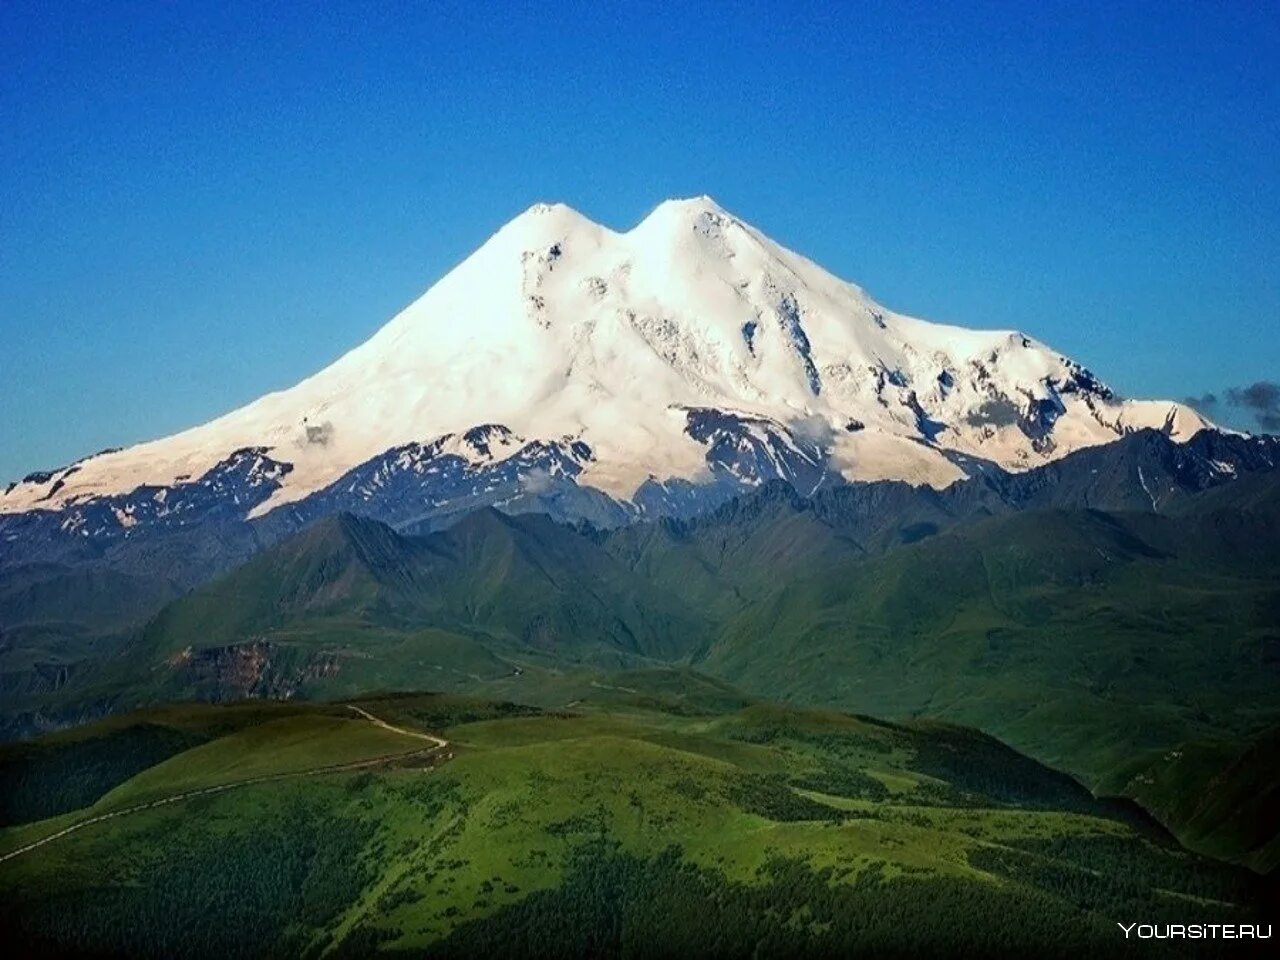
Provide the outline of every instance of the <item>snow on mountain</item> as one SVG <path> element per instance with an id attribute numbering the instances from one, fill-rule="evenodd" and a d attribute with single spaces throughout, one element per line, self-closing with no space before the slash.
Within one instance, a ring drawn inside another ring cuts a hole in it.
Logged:
<path id="1" fill-rule="evenodd" d="M 1120 400 L 1085 368 L 1019 332 L 974 331 L 903 316 L 878 305 L 861 290 L 776 244 L 708 199 L 666 201 L 628 233 L 610 231 L 563 205 L 536 205 L 515 219 L 363 344 L 307 380 L 184 433 L 85 459 L 61 470 L 31 475 L 0 496 L 0 513 L 63 508 L 138 491 L 180 488 L 236 464 L 243 470 L 260 469 L 261 496 L 248 497 L 244 510 L 257 518 L 331 487 L 377 457 L 384 475 L 406 457 L 447 456 L 480 469 L 554 448 L 574 482 L 626 504 L 680 484 L 730 481 L 748 485 L 779 475 L 806 489 L 834 479 L 899 479 L 941 487 L 962 476 L 975 458 L 1017 472 L 1146 427 L 1185 441 L 1208 424 L 1197 413 L 1178 403 Z"/>

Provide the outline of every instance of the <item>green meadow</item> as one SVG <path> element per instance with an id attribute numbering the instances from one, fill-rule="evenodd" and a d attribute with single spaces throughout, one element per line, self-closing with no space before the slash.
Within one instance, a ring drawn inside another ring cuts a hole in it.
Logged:
<path id="1" fill-rule="evenodd" d="M 59 802 L 10 807 L 0 855 L 102 814 L 119 813 L 0 863 L 0 899 L 5 940 L 20 954 L 158 956 L 594 956 L 911 954 L 1013 956 L 1123 952 L 1117 920 L 1250 922 L 1264 913 L 1269 893 L 1255 874 L 1188 853 L 1132 803 L 1097 799 L 1076 781 L 970 729 L 939 723 L 891 723 L 835 711 L 798 709 L 755 699 L 684 670 L 623 673 L 616 683 L 585 683 L 561 704 L 534 707 L 442 693 L 362 697 L 357 705 L 389 726 L 364 720 L 343 703 L 182 705 L 144 711 L 0 751 L 0 778 Z M 59 794 L 69 757 L 98 753 L 98 774 Z M 141 805 L 211 787 L 229 788 L 151 807 Z M 448 740 L 438 751 L 410 734 L 419 730 Z"/>

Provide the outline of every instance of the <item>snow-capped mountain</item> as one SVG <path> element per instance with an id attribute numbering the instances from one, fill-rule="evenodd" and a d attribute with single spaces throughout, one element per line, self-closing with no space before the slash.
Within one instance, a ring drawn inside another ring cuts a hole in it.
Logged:
<path id="1" fill-rule="evenodd" d="M 976 331 L 932 323 L 895 313 L 703 198 L 664 202 L 629 232 L 614 232 L 561 205 L 536 205 L 516 218 L 363 344 L 314 376 L 192 430 L 26 477 L 0 496 L 0 513 L 53 512 L 63 530 L 97 526 L 125 532 L 140 523 L 183 522 L 183 511 L 215 509 L 249 519 L 310 516 L 378 498 L 391 489 L 407 506 L 396 515 L 407 523 L 454 496 L 466 503 L 500 503 L 552 493 L 573 498 L 565 514 L 610 520 L 631 513 L 671 512 L 702 486 L 729 489 L 785 478 L 802 493 L 845 479 L 898 479 L 940 487 L 991 464 L 1015 473 L 1148 427 L 1183 442 L 1208 425 L 1195 411 L 1174 402 L 1120 400 L 1084 367 L 1021 333 Z"/>

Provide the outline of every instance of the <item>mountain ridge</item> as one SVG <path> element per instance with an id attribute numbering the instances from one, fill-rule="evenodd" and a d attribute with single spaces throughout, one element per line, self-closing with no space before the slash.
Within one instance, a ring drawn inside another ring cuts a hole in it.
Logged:
<path id="1" fill-rule="evenodd" d="M 1017 331 L 973 331 L 898 315 L 703 197 L 663 202 L 630 231 L 614 232 L 561 205 L 536 204 L 511 221 L 372 337 L 311 378 L 180 434 L 29 475 L 0 495 L 0 514 L 74 507 L 148 488 L 154 498 L 217 471 L 228 479 L 220 496 L 244 518 L 263 517 L 339 484 L 364 465 L 455 457 L 466 472 L 488 471 L 520 455 L 508 496 L 562 479 L 614 502 L 660 509 L 674 484 L 749 486 L 778 475 L 807 493 L 826 479 L 897 479 L 940 487 L 964 476 L 975 457 L 1016 472 L 1148 426 L 1185 441 L 1209 424 L 1182 404 L 1120 400 L 1088 370 Z M 158 507 L 124 506 L 115 521 L 126 527 L 168 510 L 162 499 Z"/>
<path id="2" fill-rule="evenodd" d="M 176 697 L 220 700 L 245 696 L 349 696 L 394 683 L 442 682 L 526 699 L 574 671 L 657 665 L 693 666 L 756 695 L 894 718 L 940 717 L 978 728 L 1089 783 L 1134 796 L 1204 848 L 1270 869 L 1279 822 L 1259 813 L 1250 829 L 1233 833 L 1231 803 L 1193 810 L 1162 786 L 1227 775 L 1232 758 L 1218 748 L 1191 769 L 1171 768 L 1159 758 L 1183 744 L 1242 744 L 1280 723 L 1275 674 L 1278 657 L 1280 474 L 1268 472 L 1182 496 L 1176 512 L 1103 511 L 1081 503 L 955 515 L 940 492 L 928 491 L 936 528 L 918 531 L 920 514 L 900 513 L 888 525 L 873 496 L 911 489 L 905 485 L 852 485 L 803 499 L 781 482 L 690 521 L 666 519 L 607 530 L 485 509 L 428 536 L 406 537 L 371 519 L 331 516 L 166 606 L 140 634 L 42 702 L 113 703 L 112 710 Z M 1264 784 L 1280 783 L 1280 772 L 1254 770 Z"/>

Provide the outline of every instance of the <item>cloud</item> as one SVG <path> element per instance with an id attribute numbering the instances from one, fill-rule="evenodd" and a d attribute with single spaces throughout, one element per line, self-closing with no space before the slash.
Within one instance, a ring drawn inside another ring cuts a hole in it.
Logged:
<path id="1" fill-rule="evenodd" d="M 1226 392 L 1227 402 L 1250 413 L 1262 430 L 1270 432 L 1280 431 L 1280 384 L 1273 381 L 1258 381 L 1243 387 L 1231 388 Z"/>
<path id="2" fill-rule="evenodd" d="M 521 489 L 524 494 L 538 496 L 550 492 L 554 486 L 554 477 L 544 468 L 534 468 L 521 477 Z"/>
<path id="3" fill-rule="evenodd" d="M 1280 432 L 1280 383 L 1273 381 L 1257 381 L 1247 385 L 1228 388 L 1220 393 L 1207 392 L 1201 396 L 1189 396 L 1183 401 L 1206 415 L 1237 413 L 1237 420 L 1240 414 L 1253 420 L 1260 429 L 1267 432 Z"/>
<path id="4" fill-rule="evenodd" d="M 1272 381 L 1258 381 L 1247 386 L 1228 390 L 1227 397 L 1229 403 L 1249 411 L 1262 429 L 1269 431 L 1280 431 L 1280 384 Z"/>
<path id="5" fill-rule="evenodd" d="M 826 418 L 816 415 L 812 415 L 794 419 L 788 426 L 793 436 L 799 440 L 806 441 L 821 450 L 829 450 L 833 443 L 835 432 L 831 424 Z"/>
<path id="6" fill-rule="evenodd" d="M 1202 413 L 1210 413 L 1219 405 L 1219 397 L 1215 393 L 1207 392 L 1200 396 L 1188 396 L 1183 399 L 1183 403 L 1197 410 Z"/>

